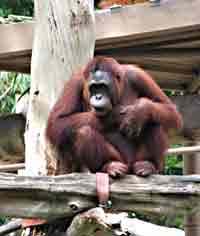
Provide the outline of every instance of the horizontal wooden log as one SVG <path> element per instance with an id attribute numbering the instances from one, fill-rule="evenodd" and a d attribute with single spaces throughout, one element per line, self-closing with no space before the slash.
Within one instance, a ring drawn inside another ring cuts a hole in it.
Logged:
<path id="1" fill-rule="evenodd" d="M 181 42 L 173 43 L 172 45 L 168 44 L 170 45 L 162 45 L 158 48 L 166 49 L 170 49 L 169 48 L 171 49 L 174 48 L 178 49 L 176 48 L 180 49 L 181 47 L 181 49 L 186 48 L 184 49 L 195 48 L 199 48 L 200 46 L 200 40 L 198 38 L 193 40 L 191 41 L 193 42 L 189 41 Z"/>
<path id="2" fill-rule="evenodd" d="M 175 148 L 171 148 L 167 150 L 166 155 L 170 155 L 185 154 L 189 154 L 193 153 L 200 152 L 200 146 L 193 146 L 189 147 L 183 147 Z"/>
<path id="3" fill-rule="evenodd" d="M 15 55 L 20 55 L 25 52 L 32 50 L 33 34 L 33 24 L 31 23 L 18 23 L 16 24 L 9 24 L 3 25 L 5 24 L 0 25 L 0 33 L 2 37 L 1 36 L 0 45 L 0 58 Z"/>
<path id="4" fill-rule="evenodd" d="M 140 39 L 144 40 L 145 36 L 148 40 L 153 36 L 159 36 L 160 32 L 163 32 L 164 36 L 173 37 L 174 32 L 180 37 L 184 37 L 184 35 L 180 36 L 182 31 L 186 32 L 188 31 L 193 32 L 199 35 L 197 31 L 200 26 L 198 9 L 200 4 L 198 0 L 189 1 L 185 0 L 177 0 L 175 1 L 168 1 L 162 4 L 158 7 L 153 7 L 148 3 L 140 4 L 132 6 L 124 7 L 116 11 L 109 10 L 96 12 L 96 29 L 98 29 L 96 33 L 97 45 L 108 43 L 112 46 L 113 45 L 113 41 L 122 42 L 121 37 L 127 38 L 131 36 L 131 42 Z M 33 30 L 33 23 L 21 23 L 19 24 L 0 25 L 0 32 L 1 36 L 0 43 L 0 55 L 14 52 L 18 52 L 27 50 L 31 50 L 32 46 Z M 186 11 L 189 14 L 185 14 Z M 184 16 L 184 21 L 182 20 Z"/>
<path id="5" fill-rule="evenodd" d="M 148 60 L 148 58 L 144 59 L 135 55 L 135 50 L 141 51 L 141 55 L 145 54 L 144 49 L 163 49 L 166 53 L 172 48 L 176 53 L 176 48 L 183 49 L 194 49 L 198 52 L 200 41 L 200 24 L 198 10 L 200 4 L 198 0 L 189 1 L 185 0 L 177 0 L 173 1 L 164 1 L 159 7 L 153 7 L 148 2 L 143 4 L 138 4 L 131 6 L 120 8 L 116 10 L 96 11 L 96 28 L 98 29 L 96 35 L 96 54 L 108 53 L 112 48 L 117 48 L 121 47 L 125 54 L 129 52 L 132 47 L 132 56 L 123 59 L 120 52 L 110 54 L 121 61 L 138 64 L 144 68 L 155 71 L 152 75 L 158 79 L 162 87 L 174 89 L 174 88 L 183 89 L 190 81 L 192 77 L 192 73 L 188 74 L 184 70 L 192 72 L 200 63 L 199 54 L 196 59 L 187 53 L 184 57 L 182 51 L 175 56 L 170 57 L 175 60 L 170 65 L 165 57 L 163 63 L 154 55 L 150 59 L 156 59 L 156 65 L 161 64 L 162 71 L 158 66 L 155 70 L 155 64 Z M 30 62 L 31 54 L 34 23 L 21 23 L 19 24 L 0 25 L 0 70 L 19 71 L 19 72 L 30 73 Z M 166 71 L 173 74 L 172 79 L 169 83 L 168 78 Z M 172 68 L 178 69 L 178 73 Z M 186 59 L 187 64 L 183 66 Z M 151 51 L 148 56 L 152 55 Z M 188 58 L 191 62 L 187 62 Z M 182 20 L 184 16 L 184 21 Z"/>
<path id="6" fill-rule="evenodd" d="M 65 176 L 49 177 L 28 177 L 4 174 L 0 174 L 0 211 L 2 216 L 6 216 L 32 218 L 44 218 L 46 219 L 62 217 L 71 217 L 79 212 L 92 208 L 98 205 L 96 194 L 96 186 L 95 175 L 89 174 L 70 174 Z M 112 202 L 112 207 L 113 211 L 151 212 L 159 214 L 165 214 L 174 212 L 179 213 L 190 213 L 194 214 L 199 212 L 200 208 L 200 176 L 152 176 L 148 178 L 141 178 L 131 175 L 119 180 L 111 181 L 110 188 L 110 199 Z"/>
<path id="7" fill-rule="evenodd" d="M 170 28 L 162 31 L 154 31 L 150 33 L 134 35 L 112 38 L 106 38 L 106 40 L 100 39 L 99 41 L 97 40 L 96 46 L 96 50 L 99 51 L 100 50 L 121 48 L 132 47 L 142 47 L 147 48 L 148 46 L 161 48 L 159 47 L 167 45 L 172 45 L 175 43 L 179 42 L 183 43 L 185 41 L 183 40 L 192 42 L 198 38 L 199 33 L 197 32 L 199 29 L 199 25 L 191 25 L 193 26 L 184 27 L 179 29 L 173 28 L 173 26 L 172 25 L 170 30 Z"/>
<path id="8" fill-rule="evenodd" d="M 0 172 L 13 172 L 17 171 L 21 169 L 25 169 L 25 163 L 20 163 L 16 164 L 12 164 L 4 165 L 0 165 Z"/>
<path id="9" fill-rule="evenodd" d="M 15 71 L 23 73 L 30 73 L 30 65 L 31 55 L 32 51 L 31 50 L 27 50 L 22 53 L 18 52 L 14 52 L 8 55 L 5 55 L 5 57 L 0 55 L 0 70 L 11 71 Z"/>
<path id="10" fill-rule="evenodd" d="M 114 50 L 102 51 L 104 55 L 112 56 L 122 63 L 131 64 L 137 64 L 141 66 L 145 66 L 146 69 L 156 69 L 160 71 L 188 74 L 192 74 L 192 69 L 198 69 L 200 59 L 198 52 L 198 48 L 188 49 L 172 49 L 164 50 L 166 49 L 149 48 L 148 50 L 142 49 L 137 49 L 133 47 L 128 47 L 127 49 L 119 48 Z M 177 60 L 180 58 L 181 62 Z"/>
<path id="11" fill-rule="evenodd" d="M 189 1 L 174 0 L 176 1 L 165 1 L 167 2 L 160 5 L 162 6 L 155 8 L 151 7 L 148 3 L 135 5 L 132 7 L 125 7 L 118 11 L 111 11 L 100 12 L 96 14 L 97 26 L 102 26 L 102 24 L 105 24 L 103 28 L 98 28 L 97 35 L 97 49 L 108 48 L 115 48 L 120 46 L 148 44 L 164 43 L 183 38 L 187 39 L 188 37 L 187 32 L 191 32 L 190 38 L 195 35 L 195 27 L 199 28 L 199 20 L 198 11 L 194 8 L 199 6 L 199 1 L 187 2 Z M 184 17 L 185 11 L 189 12 L 188 13 L 187 18 Z M 183 29 L 186 34 L 180 35 L 179 33 L 183 32 Z M 190 11 L 194 11 L 192 15 Z"/>

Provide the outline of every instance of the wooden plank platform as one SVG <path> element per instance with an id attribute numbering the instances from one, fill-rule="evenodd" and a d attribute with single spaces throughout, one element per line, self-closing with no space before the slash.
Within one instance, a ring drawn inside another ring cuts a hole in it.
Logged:
<path id="1" fill-rule="evenodd" d="M 199 14 L 200 4 L 200 0 L 174 0 L 172 1 L 164 1 L 160 6 L 154 7 L 148 3 L 134 5 L 120 8 L 120 9 L 100 11 L 96 11 L 96 47 L 95 54 L 113 56 L 122 63 L 130 63 L 137 64 L 150 72 L 163 88 L 183 89 L 187 89 L 197 72 L 198 75 L 200 67 L 200 19 Z M 17 71 L 19 72 L 30 73 L 30 63 L 32 47 L 34 23 L 19 23 L 17 24 L 0 25 L 0 70 Z"/>
<path id="2" fill-rule="evenodd" d="M 96 178 L 94 174 L 81 173 L 81 174 L 76 173 L 59 176 L 44 176 L 32 177 L 11 175 L 13 174 L 0 173 L 0 208 L 1 216 L 20 218 L 24 218 L 55 219 L 71 217 L 80 212 L 96 207 L 98 204 L 96 197 Z M 119 180 L 110 181 L 110 199 L 112 202 L 112 210 L 116 212 L 129 212 L 150 213 L 162 215 L 171 214 L 184 214 L 189 213 L 193 215 L 198 214 L 200 207 L 200 175 L 172 176 L 153 175 L 147 178 L 142 178 L 132 175 L 127 175 Z M 74 211 L 73 205 L 76 207 Z"/>

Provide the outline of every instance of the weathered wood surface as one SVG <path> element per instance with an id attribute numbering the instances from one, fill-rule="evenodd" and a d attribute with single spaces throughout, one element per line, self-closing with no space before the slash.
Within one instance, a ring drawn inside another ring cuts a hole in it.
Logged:
<path id="1" fill-rule="evenodd" d="M 0 172 L 17 172 L 18 170 L 25 169 L 25 163 L 11 164 L 7 164 L 7 165 L 2 161 L 1 165 L 0 166 Z M 21 162 L 25 161 L 24 160 L 24 156 L 21 156 Z M 7 161 L 11 163 L 13 161 L 9 160 Z"/>
<path id="2" fill-rule="evenodd" d="M 177 0 L 173 1 L 166 1 L 157 7 L 153 7 L 148 3 L 130 6 L 116 10 L 96 11 L 95 18 L 96 16 L 96 38 L 97 42 L 96 49 L 104 49 L 113 47 L 118 48 L 125 44 L 127 46 L 138 46 L 145 43 L 147 44 L 155 42 L 156 46 L 163 41 L 164 45 L 158 45 L 161 47 L 171 47 L 170 45 L 166 45 L 166 40 L 171 40 L 173 45 L 184 47 L 190 46 L 199 46 L 200 42 L 198 36 L 199 34 L 198 29 L 200 29 L 199 13 L 198 8 L 200 3 L 199 0 L 188 1 L 186 0 Z M 0 31 L 1 35 L 0 54 L 1 55 L 17 52 L 30 51 L 32 48 L 33 29 L 34 27 L 33 23 L 19 23 L 21 24 L 0 25 Z M 189 38 L 194 37 L 194 44 L 183 39 Z M 178 39 L 182 39 L 182 42 L 174 42 L 174 35 Z M 180 34 L 184 32 L 184 36 Z M 121 43 L 116 45 L 116 43 Z"/>
<path id="3" fill-rule="evenodd" d="M 131 234 L 129 235 L 145 236 L 149 236 L 149 234 L 156 236 L 184 236 L 185 234 L 183 230 L 155 225 L 135 218 L 129 218 L 127 213 L 122 213 L 116 214 L 106 213 L 100 208 L 95 208 L 86 212 L 79 214 L 75 217 L 72 222 L 65 235 L 76 236 L 84 236 L 82 235 L 89 236 L 94 235 L 103 236 L 124 235 Z"/>
<path id="4" fill-rule="evenodd" d="M 140 4 L 126 7 L 113 11 L 108 10 L 96 12 L 96 54 L 100 54 L 112 56 L 119 60 L 122 63 L 133 63 L 139 65 L 148 71 L 163 88 L 180 89 L 187 90 L 194 77 L 195 72 L 199 70 L 200 60 L 200 19 L 199 15 L 200 1 L 196 0 L 191 1 L 185 0 L 175 0 L 173 1 L 163 1 L 161 6 L 153 7 L 148 3 Z M 24 23 L 22 24 L 0 26 L 0 34 L 4 36 L 0 40 L 0 69 L 11 70 L 17 70 L 23 72 L 29 73 L 30 69 L 30 62 L 32 38 L 28 37 L 24 37 L 24 35 L 29 35 L 34 26 L 30 23 Z M 25 39 L 29 42 L 22 43 Z"/>
<path id="5" fill-rule="evenodd" d="M 200 146 L 198 145 L 196 146 L 185 147 L 173 148 L 169 148 L 166 152 L 167 155 L 171 155 L 186 154 L 190 154 L 200 152 Z"/>
<path id="6" fill-rule="evenodd" d="M 148 3 L 125 7 L 118 11 L 105 11 L 104 13 L 96 14 L 96 18 L 97 26 L 103 25 L 103 27 L 97 31 L 97 49 L 104 48 L 117 48 L 125 45 L 138 45 L 136 46 L 152 43 L 156 44 L 158 47 L 157 43 L 166 43 L 168 40 L 173 42 L 175 34 L 178 39 L 182 37 L 188 38 L 188 34 L 182 35 L 178 34 L 184 31 L 191 33 L 190 37 L 200 25 L 198 8 L 200 4 L 199 0 L 188 1 L 186 0 L 176 0 L 174 1 L 164 1 L 157 7 L 153 7 Z M 186 12 L 188 13 L 186 17 Z"/>
<path id="7" fill-rule="evenodd" d="M 89 236 L 96 236 L 94 235 L 103 236 L 111 236 L 115 235 L 115 231 L 112 228 L 112 224 L 108 224 L 108 222 L 106 222 L 106 215 L 102 208 L 95 208 L 85 212 L 84 212 L 75 216 L 71 224 L 67 230 L 66 235 L 75 236 L 84 236 L 82 235 Z"/>
<path id="8" fill-rule="evenodd" d="M 17 23 L 15 24 L 1 24 L 0 27 L 0 33 L 2 37 L 1 36 L 0 53 L 1 57 L 11 57 L 15 55 L 19 55 L 23 53 L 27 53 L 31 51 L 32 51 L 33 35 L 33 23 Z"/>
<path id="9" fill-rule="evenodd" d="M 44 218 L 71 217 L 79 212 L 84 211 L 97 206 L 95 175 L 89 174 L 71 174 L 66 176 L 48 177 L 28 177 L 5 174 L 0 174 L 0 211 L 2 216 L 22 217 L 31 218 Z M 146 178 L 139 178 L 135 176 L 127 176 L 119 181 L 111 181 L 110 190 L 110 196 L 113 206 L 113 211 L 121 211 L 148 212 L 160 214 L 177 213 L 198 213 L 200 209 L 200 176 L 160 176 L 159 175 Z"/>

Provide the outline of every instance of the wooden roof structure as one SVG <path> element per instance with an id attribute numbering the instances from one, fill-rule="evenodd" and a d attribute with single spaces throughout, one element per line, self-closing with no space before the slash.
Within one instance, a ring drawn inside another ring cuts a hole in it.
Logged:
<path id="1" fill-rule="evenodd" d="M 199 86 L 198 79 L 200 75 L 200 13 L 199 15 L 200 4 L 200 0 L 164 0 L 160 6 L 152 7 L 151 3 L 146 3 L 100 11 L 96 11 L 96 45 L 95 54 L 112 56 L 122 63 L 136 64 L 147 70 L 163 88 L 168 89 L 192 90 L 193 93 Z M 0 70 L 16 71 L 26 73 L 30 73 L 30 66 L 32 47 L 34 26 L 34 22 L 26 23 L 4 24 L 0 25 Z"/>

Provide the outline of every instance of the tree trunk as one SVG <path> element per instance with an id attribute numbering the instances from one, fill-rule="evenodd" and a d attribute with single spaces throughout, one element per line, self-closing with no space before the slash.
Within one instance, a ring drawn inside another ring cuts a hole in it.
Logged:
<path id="1" fill-rule="evenodd" d="M 47 144 L 44 138 L 44 132 L 46 125 L 49 112 L 61 91 L 66 80 L 70 79 L 73 72 L 78 70 L 87 63 L 89 59 L 93 56 L 95 41 L 94 21 L 93 0 L 44 0 L 46 1 L 35 0 L 36 25 L 35 29 L 33 49 L 31 69 L 31 73 L 32 79 L 31 83 L 30 102 L 25 139 L 26 147 L 26 174 L 31 175 L 43 175 L 47 174 L 47 168 L 48 156 L 45 152 Z"/>

